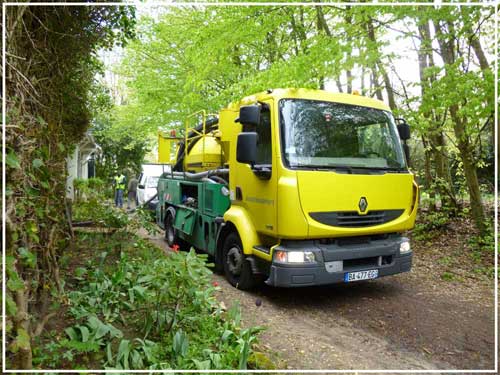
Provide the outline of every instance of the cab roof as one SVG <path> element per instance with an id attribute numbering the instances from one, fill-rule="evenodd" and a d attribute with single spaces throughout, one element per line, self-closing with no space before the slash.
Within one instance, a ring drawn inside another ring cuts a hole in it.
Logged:
<path id="1" fill-rule="evenodd" d="M 235 110 L 241 106 L 251 104 L 268 99 L 273 99 L 277 100 L 282 99 L 305 99 L 340 103 L 360 106 L 390 111 L 390 108 L 383 102 L 379 100 L 359 95 L 339 93 L 333 93 L 328 91 L 322 90 L 298 88 L 288 88 L 284 89 L 271 89 L 245 97 L 239 101 L 231 103 L 227 108 Z"/>

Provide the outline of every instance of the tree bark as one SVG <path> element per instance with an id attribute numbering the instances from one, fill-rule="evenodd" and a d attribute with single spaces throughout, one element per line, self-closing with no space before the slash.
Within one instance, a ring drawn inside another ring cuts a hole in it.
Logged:
<path id="1" fill-rule="evenodd" d="M 486 78 L 488 74 L 493 74 L 488 61 L 481 44 L 480 40 L 477 35 L 473 30 L 468 30 L 470 36 L 469 40 L 472 48 L 477 58 L 484 78 Z M 496 123 L 492 121 L 493 125 L 491 131 L 491 143 L 494 148 L 495 142 L 495 124 L 497 129 L 500 128 L 500 119 L 497 119 Z M 495 119 L 495 107 L 494 98 L 488 97 L 486 98 L 488 105 L 492 105 L 492 118 Z M 499 137 L 498 143 L 500 146 L 500 139 Z M 500 137 L 500 133 L 499 131 L 498 136 Z"/>
<path id="2" fill-rule="evenodd" d="M 339 77 L 336 78 L 336 83 L 338 91 L 341 93 L 343 93 L 343 89 L 342 84 Z"/>
<path id="3" fill-rule="evenodd" d="M 471 212 L 476 227 L 482 235 L 486 232 L 485 216 L 481 196 L 473 152 L 474 148 L 467 134 L 467 119 L 459 114 L 459 105 L 455 103 L 449 106 L 450 117 L 452 118 L 454 132 L 457 139 L 457 145 L 462 162 L 467 186 L 470 198 Z M 456 52 L 454 48 L 454 39 L 443 31 L 442 26 L 439 22 L 434 21 L 434 26 L 438 39 L 441 56 L 445 64 L 445 71 L 448 76 L 450 67 L 456 60 Z M 466 103 L 465 97 L 462 104 Z"/>
<path id="4" fill-rule="evenodd" d="M 378 47 L 376 48 L 377 58 L 375 62 L 372 67 L 372 76 L 371 85 L 375 91 L 376 96 L 379 100 L 383 101 L 383 96 L 380 84 L 379 83 L 379 73 L 377 67 L 382 64 L 380 62 Z M 374 27 L 373 26 L 372 18 L 368 18 L 365 25 L 366 32 L 369 40 L 376 45 L 377 40 L 376 40 Z M 383 76 L 383 72 L 382 73 Z"/>
<path id="5" fill-rule="evenodd" d="M 429 211 L 433 212 L 437 210 L 436 203 L 435 194 L 435 190 L 431 188 L 433 184 L 433 177 L 431 171 L 431 154 L 427 147 L 428 143 L 425 137 L 422 135 L 421 140 L 422 138 L 422 142 L 424 149 L 424 186 L 425 190 L 429 193 L 429 195 L 431 202 L 429 206 Z"/>
<path id="6" fill-rule="evenodd" d="M 378 67 L 379 65 L 379 70 L 381 73 L 388 98 L 389 106 L 392 110 L 396 110 L 397 108 L 394 95 L 394 91 L 390 80 L 388 74 L 383 66 L 383 65 L 379 60 Z"/>
<path id="7" fill-rule="evenodd" d="M 361 83 L 361 95 L 365 95 L 366 88 L 365 87 L 365 68 L 364 64 L 361 68 L 361 75 L 360 79 Z"/>
<path id="8" fill-rule="evenodd" d="M 434 160 L 436 176 L 434 180 L 432 189 L 436 188 L 439 193 L 441 201 L 441 207 L 453 214 L 456 214 L 459 205 L 455 193 L 450 172 L 445 139 L 442 128 L 436 114 L 431 111 L 423 114 L 429 121 L 432 125 L 428 140 L 430 141 L 431 151 Z M 425 70 L 434 66 L 434 60 L 432 54 L 431 38 L 429 24 L 430 23 L 426 22 L 418 25 L 418 27 L 421 43 L 417 52 L 419 63 L 419 74 L 421 83 L 422 97 L 426 95 L 427 89 L 436 78 L 432 76 L 426 76 Z"/>
<path id="9" fill-rule="evenodd" d="M 372 68 L 371 81 L 371 85 L 370 83 L 372 93 L 374 92 L 378 100 L 383 101 L 383 97 L 381 88 L 380 88 L 377 70 L 376 66 L 373 66 Z"/>
<path id="10" fill-rule="evenodd" d="M 347 93 L 352 94 L 352 79 L 353 79 L 351 70 L 346 70 L 347 88 Z"/>

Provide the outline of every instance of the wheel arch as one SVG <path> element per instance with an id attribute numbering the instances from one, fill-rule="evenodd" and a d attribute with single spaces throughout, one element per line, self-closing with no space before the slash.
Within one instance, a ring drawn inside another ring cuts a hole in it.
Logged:
<path id="1" fill-rule="evenodd" d="M 238 234 L 243 247 L 243 251 L 245 255 L 251 255 L 253 252 L 253 247 L 259 244 L 258 236 L 253 223 L 248 213 L 244 208 L 237 206 L 233 206 L 225 212 L 224 217 L 225 224 L 223 228 L 228 227 L 226 230 L 233 229 Z"/>

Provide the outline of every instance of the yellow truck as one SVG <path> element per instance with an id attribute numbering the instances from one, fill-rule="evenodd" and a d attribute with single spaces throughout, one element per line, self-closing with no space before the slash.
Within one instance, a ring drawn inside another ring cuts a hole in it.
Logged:
<path id="1" fill-rule="evenodd" d="M 158 186 L 157 222 L 165 229 L 165 238 L 171 246 L 177 245 L 182 248 L 194 247 L 211 255 L 218 269 L 224 272 L 228 281 L 237 288 L 248 289 L 261 280 L 269 285 L 283 287 L 296 287 L 366 280 L 409 271 L 412 263 L 412 252 L 409 240 L 401 234 L 415 225 L 419 191 L 413 175 L 407 167 L 408 149 L 406 142 L 410 137 L 410 128 L 403 119 L 395 120 L 389 108 L 381 101 L 357 95 L 331 93 L 321 90 L 299 89 L 274 89 L 243 98 L 223 109 L 217 115 L 197 114 L 202 119 L 196 127 L 190 124 L 196 116 L 187 121 L 183 137 L 179 142 L 172 171 L 161 176 Z"/>

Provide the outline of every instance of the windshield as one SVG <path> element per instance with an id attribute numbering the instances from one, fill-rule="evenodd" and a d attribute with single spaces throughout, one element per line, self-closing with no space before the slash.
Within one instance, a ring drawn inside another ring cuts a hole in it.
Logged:
<path id="1" fill-rule="evenodd" d="M 280 119 L 281 125 L 283 154 L 285 159 L 285 164 L 291 167 L 357 168 L 376 169 L 405 169 L 405 161 L 393 117 L 389 112 L 372 108 L 338 103 L 316 101 L 310 100 L 286 99 L 280 101 Z"/>
<path id="2" fill-rule="evenodd" d="M 146 187 L 149 188 L 156 188 L 158 184 L 159 177 L 149 177 L 147 181 L 147 183 Z"/>

